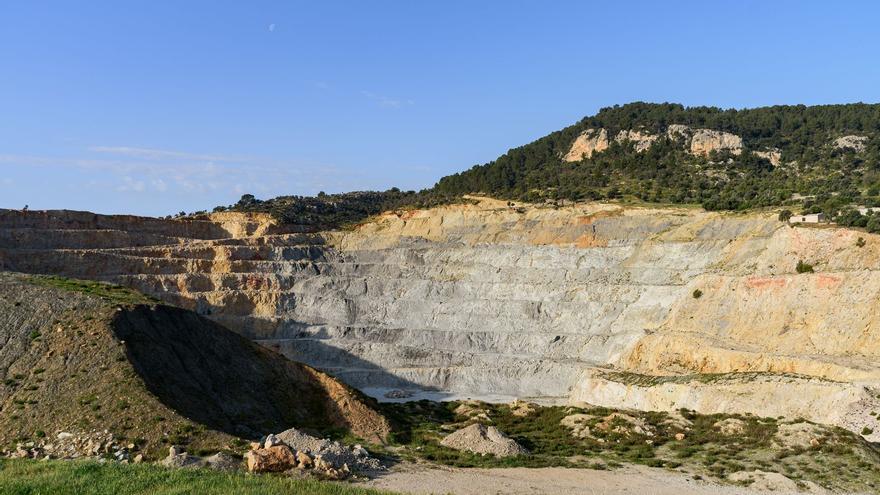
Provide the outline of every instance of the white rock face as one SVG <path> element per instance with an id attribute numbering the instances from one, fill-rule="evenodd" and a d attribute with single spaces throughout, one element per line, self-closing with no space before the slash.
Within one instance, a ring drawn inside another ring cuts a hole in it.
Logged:
<path id="1" fill-rule="evenodd" d="M 713 151 L 729 151 L 736 155 L 742 154 L 743 144 L 741 137 L 730 133 L 708 129 L 693 129 L 685 125 L 672 124 L 667 127 L 666 135 L 671 139 L 684 139 L 690 153 L 695 155 L 706 156 Z M 610 144 L 607 131 L 603 129 L 588 129 L 576 138 L 569 151 L 563 158 L 567 161 L 579 161 L 585 157 L 589 158 L 595 153 L 606 150 Z M 646 151 L 660 136 L 641 130 L 621 130 L 613 139 L 618 143 L 632 142 L 636 151 L 641 152 Z M 781 155 L 778 151 L 767 151 L 767 158 L 771 160 L 778 160 Z"/>
<path id="2" fill-rule="evenodd" d="M 876 385 L 851 384 L 792 375 L 734 374 L 710 380 L 696 376 L 689 379 L 662 380 L 654 379 L 652 383 L 633 383 L 619 377 L 607 376 L 601 371 L 586 370 L 572 390 L 571 399 L 572 404 L 588 403 L 599 406 L 673 412 L 682 408 L 700 411 L 707 414 L 720 413 L 734 413 L 773 417 L 779 416 L 804 418 L 809 420 L 843 427 L 858 432 L 865 426 L 875 429 L 880 427 L 880 420 L 865 413 L 880 408 L 879 389 Z"/>
<path id="3" fill-rule="evenodd" d="M 101 216 L 99 229 L 87 229 L 65 217 L 50 221 L 35 214 L 0 212 L 0 259 L 7 269 L 114 281 L 203 313 L 270 348 L 327 371 L 381 398 L 390 389 L 432 394 L 434 398 L 458 396 L 504 400 L 520 397 L 547 397 L 646 409 L 692 408 L 703 411 L 802 416 L 859 430 L 869 422 L 880 377 L 880 236 L 838 228 L 789 228 L 772 213 L 728 214 L 681 208 L 629 208 L 596 203 L 563 208 L 508 208 L 504 202 L 484 200 L 479 203 L 384 215 L 350 232 L 232 237 L 202 226 L 187 236 L 179 224 L 124 223 Z M 637 386 L 623 378 L 595 377 L 599 368 L 653 376 L 678 376 L 681 380 Z M 715 386 L 685 375 L 753 373 L 757 378 Z M 797 274 L 794 267 L 800 258 L 814 265 L 816 274 Z M 176 241 L 139 246 L 142 242 L 169 238 L 174 232 Z M 854 246 L 858 236 L 867 240 L 864 248 Z"/>
<path id="4" fill-rule="evenodd" d="M 766 159 L 775 167 L 781 165 L 781 158 L 782 154 L 780 149 L 774 148 L 766 150 L 759 151 L 755 151 L 754 154 L 759 157 Z"/>
<path id="5" fill-rule="evenodd" d="M 641 152 L 645 151 L 660 137 L 640 130 L 623 130 L 618 133 L 614 140 L 621 143 L 626 142 L 632 142 L 636 151 Z"/>
<path id="6" fill-rule="evenodd" d="M 729 133 L 707 129 L 697 129 L 693 131 L 690 144 L 690 154 L 707 156 L 711 151 L 729 151 L 736 155 L 741 154 L 743 146 L 742 140 L 739 136 Z"/>
<path id="7" fill-rule="evenodd" d="M 847 135 L 836 139 L 833 144 L 838 149 L 850 149 L 856 152 L 861 152 L 865 150 L 868 137 L 855 135 Z"/>
<path id="8" fill-rule="evenodd" d="M 607 132 L 605 129 L 587 129 L 578 136 L 573 143 L 568 153 L 564 156 L 564 160 L 569 162 L 582 160 L 584 157 L 589 158 L 595 153 L 603 151 L 608 148 L 609 144 Z"/>

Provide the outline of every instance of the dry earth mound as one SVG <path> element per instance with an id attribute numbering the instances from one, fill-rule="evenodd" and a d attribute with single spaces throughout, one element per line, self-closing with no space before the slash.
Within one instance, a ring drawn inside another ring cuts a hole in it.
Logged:
<path id="1" fill-rule="evenodd" d="M 482 455 L 491 454 L 497 457 L 507 457 L 528 454 L 527 450 L 521 446 L 514 440 L 508 437 L 493 426 L 487 426 L 480 424 L 473 424 L 448 435 L 440 442 L 443 446 L 458 450 L 462 450 Z"/>
<path id="2" fill-rule="evenodd" d="M 375 438 L 388 434 L 387 422 L 356 392 L 311 368 L 288 360 L 254 344 L 217 324 L 182 309 L 158 305 L 138 294 L 98 283 L 0 273 L 0 381 L 0 445 L 11 447 L 16 443 L 52 444 L 69 437 L 86 437 L 105 430 L 116 435 L 97 447 L 102 455 L 106 444 L 129 446 L 128 450 L 148 453 L 153 458 L 170 444 L 182 443 L 198 449 L 220 449 L 236 442 L 236 437 L 252 437 L 296 425 L 318 428 L 349 428 L 360 436 Z M 70 454 L 90 455 L 75 449 Z"/>

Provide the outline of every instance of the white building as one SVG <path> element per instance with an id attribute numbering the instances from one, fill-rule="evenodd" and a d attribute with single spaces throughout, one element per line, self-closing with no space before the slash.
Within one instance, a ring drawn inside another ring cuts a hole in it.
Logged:
<path id="1" fill-rule="evenodd" d="M 824 222 L 826 218 L 823 213 L 814 213 L 816 214 L 796 215 L 792 215 L 789 219 L 789 223 L 793 224 L 800 223 L 817 223 Z"/>
<path id="2" fill-rule="evenodd" d="M 870 212 L 876 212 L 874 213 L 880 212 L 880 207 L 860 207 L 857 209 L 861 215 L 867 215 L 869 211 Z"/>

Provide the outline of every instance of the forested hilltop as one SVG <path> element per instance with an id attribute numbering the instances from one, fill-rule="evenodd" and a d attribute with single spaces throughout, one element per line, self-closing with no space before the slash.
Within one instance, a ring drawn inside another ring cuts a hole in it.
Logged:
<path id="1" fill-rule="evenodd" d="M 243 211 L 266 211 L 287 222 L 326 228 L 352 223 L 382 211 L 410 207 L 426 207 L 455 201 L 465 194 L 484 194 L 503 199 L 534 202 L 568 200 L 638 200 L 657 203 L 698 204 L 709 210 L 743 210 L 748 208 L 789 205 L 797 211 L 824 212 L 833 217 L 847 216 L 849 224 L 862 226 L 869 220 L 852 214 L 851 206 L 880 206 L 880 103 L 812 106 L 777 106 L 740 110 L 638 102 L 605 108 L 571 126 L 507 152 L 494 161 L 441 179 L 433 188 L 420 191 L 359 192 L 311 197 L 287 196 L 261 201 L 248 194 L 233 206 L 216 208 Z"/>
<path id="2" fill-rule="evenodd" d="M 433 190 L 451 195 L 481 191 L 498 197 L 533 201 L 544 198 L 577 200 L 618 198 L 626 195 L 646 201 L 700 204 L 709 210 L 738 209 L 785 204 L 794 195 L 815 195 L 818 204 L 837 194 L 841 201 L 877 201 L 880 184 L 880 104 L 860 104 L 813 106 L 779 106 L 742 110 L 724 110 L 713 107 L 685 107 L 679 104 L 634 103 L 602 109 L 599 113 L 519 148 L 512 149 L 494 161 L 441 179 Z M 585 134 L 592 134 L 595 151 L 578 157 L 569 155 L 573 145 Z M 713 135 L 702 130 L 717 131 L 713 150 Z M 695 137 L 706 147 L 694 146 Z M 600 135 L 606 135 L 604 147 Z"/>

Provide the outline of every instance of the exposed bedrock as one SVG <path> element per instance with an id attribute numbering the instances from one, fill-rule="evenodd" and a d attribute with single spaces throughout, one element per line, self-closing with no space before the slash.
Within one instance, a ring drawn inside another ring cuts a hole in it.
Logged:
<path id="1" fill-rule="evenodd" d="M 398 388 L 469 397 L 547 397 L 651 409 L 681 407 L 755 413 L 746 404 L 789 403 L 793 414 L 855 428 L 859 409 L 880 377 L 876 363 L 880 348 L 880 271 L 880 237 L 840 228 L 790 228 L 771 213 L 729 214 L 682 208 L 657 209 L 591 204 L 565 208 L 509 207 L 504 203 L 484 199 L 479 204 L 384 215 L 352 231 L 325 233 L 282 233 L 268 220 L 228 214 L 211 225 L 186 226 L 177 221 L 131 220 L 125 228 L 99 218 L 90 224 L 26 220 L 32 213 L 0 214 L 0 262 L 8 269 L 115 281 L 206 315 L 294 359 L 319 367 L 372 394 Z M 739 373 L 736 383 L 754 381 L 756 386 L 729 387 L 732 400 L 697 381 L 677 383 L 673 400 L 660 391 L 670 383 L 652 380 L 638 385 L 596 373 L 610 370 L 657 377 Z M 834 403 L 850 409 L 832 414 L 831 400 L 812 380 L 836 384 Z M 813 264 L 815 273 L 796 274 L 798 259 Z M 799 405 L 790 392 L 799 386 L 806 398 Z M 865 426 L 876 421 L 864 413 Z"/>

